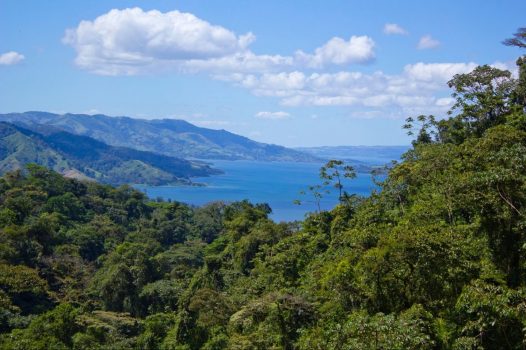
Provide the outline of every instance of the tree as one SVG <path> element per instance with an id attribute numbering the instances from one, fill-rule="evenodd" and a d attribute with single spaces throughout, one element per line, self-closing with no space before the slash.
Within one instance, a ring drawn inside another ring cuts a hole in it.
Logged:
<path id="1" fill-rule="evenodd" d="M 130 312 L 135 315 L 142 313 L 144 308 L 140 302 L 139 293 L 143 287 L 155 279 L 158 268 L 157 263 L 153 257 L 158 251 L 159 247 L 155 244 L 133 243 L 126 242 L 118 246 L 105 260 L 103 265 L 98 271 L 93 281 L 93 290 L 102 300 L 107 310 L 114 311 L 125 311 Z"/>
<path id="2" fill-rule="evenodd" d="M 338 198 L 341 204 L 344 200 L 348 195 L 343 189 L 343 180 L 347 178 L 351 179 L 356 177 L 356 173 L 353 167 L 345 164 L 343 160 L 329 160 L 325 165 L 320 168 L 320 178 L 325 180 L 324 184 L 332 184 L 338 190 L 339 194 Z"/>
<path id="3" fill-rule="evenodd" d="M 308 187 L 306 192 L 305 190 L 300 191 L 300 195 L 306 195 L 307 191 L 311 194 L 313 198 L 313 202 L 315 203 L 318 213 L 321 212 L 321 201 L 324 195 L 331 193 L 326 187 L 330 185 L 337 189 L 339 194 L 338 199 L 340 203 L 349 202 L 350 196 L 348 193 L 343 190 L 343 183 L 344 179 L 351 179 L 356 177 L 356 173 L 353 167 L 345 164 L 343 160 L 330 160 L 320 168 L 319 176 L 323 183 L 309 186 Z M 302 204 L 301 200 L 297 199 L 293 203 L 299 205 Z"/>
<path id="4" fill-rule="evenodd" d="M 526 319 L 524 312 L 526 296 L 523 290 L 516 290 L 479 280 L 475 280 L 464 288 L 456 304 L 454 311 L 457 315 L 462 326 L 455 342 L 459 344 L 469 344 L 469 348 L 500 349 L 524 349 L 524 338 L 525 334 L 524 323 Z M 456 348 L 464 348 L 460 346 Z"/>
<path id="5" fill-rule="evenodd" d="M 419 115 L 416 120 L 412 117 L 408 117 L 406 120 L 406 124 L 403 125 L 403 129 L 408 130 L 406 135 L 412 136 L 417 132 L 417 137 L 412 143 L 413 145 L 422 144 L 428 144 L 437 141 L 438 136 L 436 132 L 436 118 L 432 115 L 427 116 L 425 115 Z M 414 127 L 416 123 L 418 126 Z"/>
<path id="6" fill-rule="evenodd" d="M 139 337 L 137 342 L 138 348 L 143 349 L 159 349 L 162 341 L 166 336 L 169 329 L 174 325 L 175 319 L 174 314 L 162 313 L 157 313 L 146 318 L 144 322 L 144 331 Z"/>
<path id="7" fill-rule="evenodd" d="M 411 117 L 407 118 L 403 128 L 408 130 L 408 135 L 417 134 L 417 138 L 413 141 L 413 145 L 434 143 L 432 142 L 460 144 L 470 137 L 481 137 L 486 130 L 494 126 L 505 123 L 510 113 L 514 112 L 517 101 L 523 99 L 519 84 L 511 75 L 509 71 L 496 68 L 486 65 L 475 68 L 471 73 L 457 74 L 448 82 L 448 86 L 453 89 L 452 96 L 456 102 L 447 114 L 456 116 L 446 119 L 438 120 L 432 115 L 420 115 L 415 119 Z"/>
<path id="8" fill-rule="evenodd" d="M 504 45 L 509 46 L 513 46 L 521 48 L 526 48 L 526 27 L 522 27 L 524 28 L 519 28 L 515 34 L 512 35 L 515 37 L 506 39 L 503 42 Z"/>
<path id="9" fill-rule="evenodd" d="M 524 111 L 526 111 L 526 57 L 522 56 L 517 59 L 516 63 L 519 69 L 519 80 L 518 85 L 516 90 L 516 94 L 517 102 L 522 105 Z M 526 27 L 518 29 L 513 38 L 509 38 L 503 41 L 503 44 L 507 46 L 514 46 L 520 48 L 526 49 Z"/>
<path id="10" fill-rule="evenodd" d="M 23 265 L 14 265 L 0 264 L 0 290 L 10 297 L 12 303 L 21 309 L 23 313 L 37 313 L 42 311 L 49 307 L 49 295 L 47 283 L 38 275 L 38 271 L 27 267 Z"/>
<path id="11" fill-rule="evenodd" d="M 206 205 L 202 207 L 196 209 L 193 217 L 198 236 L 205 242 L 210 243 L 215 239 L 224 227 L 223 222 L 223 216 L 226 204 L 219 202 L 214 202 Z"/>
<path id="12" fill-rule="evenodd" d="M 398 315 L 378 313 L 372 316 L 363 311 L 356 311 L 350 314 L 348 318 L 342 322 L 320 322 L 320 325 L 305 332 L 299 342 L 298 349 L 326 349 L 330 350 L 343 349 L 360 349 L 369 350 L 388 349 L 407 350 L 438 349 L 437 344 L 433 338 L 432 315 L 420 305 L 416 304 L 414 306 Z"/>
<path id="13" fill-rule="evenodd" d="M 457 74 L 448 82 L 448 86 L 454 89 L 452 96 L 456 101 L 449 113 L 452 114 L 456 109 L 460 112 L 453 120 L 457 119 L 462 122 L 462 126 L 466 132 L 466 136 L 474 135 L 481 136 L 484 131 L 490 127 L 497 125 L 503 122 L 503 117 L 510 112 L 510 96 L 515 87 L 516 83 L 511 77 L 511 72 L 492 67 L 488 65 L 484 65 L 476 68 L 471 72 L 466 74 Z M 439 124 L 439 132 L 442 131 L 440 127 L 447 123 L 443 122 Z"/>
<path id="14" fill-rule="evenodd" d="M 526 56 L 518 58 L 516 62 L 519 70 L 519 77 L 517 86 L 515 90 L 515 102 L 521 106 L 523 112 L 526 112 Z"/>
<path id="15" fill-rule="evenodd" d="M 323 188 L 327 185 L 324 182 L 324 185 L 318 185 L 320 184 L 312 185 L 308 186 L 307 188 L 308 192 L 312 195 L 313 199 L 314 204 L 315 203 L 317 210 L 318 213 L 321 212 L 321 198 L 322 200 L 324 194 L 329 194 L 330 192 Z M 301 200 L 297 199 L 295 201 L 294 199 L 294 204 L 298 205 L 302 204 Z M 305 195 L 308 193 L 304 190 L 301 190 L 303 191 L 299 191 L 300 195 Z"/>

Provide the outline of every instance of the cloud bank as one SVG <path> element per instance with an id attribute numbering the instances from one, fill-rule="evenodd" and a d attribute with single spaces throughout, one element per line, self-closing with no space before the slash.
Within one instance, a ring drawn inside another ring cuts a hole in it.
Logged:
<path id="1" fill-rule="evenodd" d="M 351 106 L 361 108 L 371 115 L 418 113 L 418 110 L 441 113 L 451 106 L 452 100 L 444 94 L 446 82 L 456 74 L 469 72 L 476 67 L 476 63 L 423 63 L 407 64 L 399 74 L 387 74 L 381 71 L 365 73 L 347 70 L 345 66 L 370 63 L 376 59 L 374 40 L 366 35 L 352 35 L 348 39 L 333 37 L 310 52 L 299 50 L 290 55 L 257 54 L 249 49 L 256 38 L 252 32 L 239 34 L 222 26 L 212 24 L 191 14 L 177 11 L 161 12 L 156 10 L 144 11 L 138 8 L 120 10 L 114 9 L 92 20 L 82 20 L 76 28 L 68 29 L 63 39 L 64 43 L 73 47 L 76 52 L 75 64 L 80 68 L 99 75 L 131 75 L 163 72 L 204 73 L 217 80 L 222 80 L 250 91 L 253 95 L 277 98 L 282 106 Z M 283 119 L 291 116 L 286 112 L 275 112 L 261 111 L 254 116 L 261 119 Z M 390 35 L 404 35 L 409 33 L 398 24 L 388 23 L 384 25 L 384 33 Z M 418 49 L 429 49 L 441 45 L 437 40 L 428 35 L 421 38 L 418 44 Z"/>
<path id="2" fill-rule="evenodd" d="M 406 65 L 400 74 L 391 75 L 381 72 L 367 73 L 342 71 L 334 73 L 306 73 L 298 71 L 274 73 L 265 73 L 260 75 L 246 74 L 235 74 L 229 77 L 223 76 L 222 79 L 229 80 L 239 86 L 247 89 L 257 96 L 268 96 L 278 98 L 283 106 L 293 107 L 302 106 L 350 106 L 385 109 L 396 107 L 403 113 L 414 111 L 420 108 L 432 112 L 444 112 L 450 107 L 452 100 L 447 97 L 436 96 L 439 91 L 443 90 L 447 82 L 456 74 L 471 72 L 477 65 L 474 63 L 419 63 Z"/>
<path id="3" fill-rule="evenodd" d="M 222 72 L 227 71 L 250 72 L 272 71 L 294 66 L 319 67 L 330 65 L 359 64 L 367 63 L 374 59 L 374 41 L 366 36 L 352 36 L 349 41 L 335 36 L 310 54 L 299 50 L 292 56 L 270 55 L 258 55 L 249 50 L 249 45 L 257 38 L 250 32 L 239 35 L 228 29 L 218 25 L 214 25 L 191 14 L 175 11 L 163 13 L 157 10 L 145 11 L 139 8 L 118 10 L 114 9 L 91 21 L 87 20 L 81 21 L 77 27 L 67 30 L 63 39 L 64 43 L 74 48 L 77 54 L 75 62 L 78 67 L 100 75 L 131 75 L 161 71 L 183 71 L 190 72 L 209 71 Z"/>

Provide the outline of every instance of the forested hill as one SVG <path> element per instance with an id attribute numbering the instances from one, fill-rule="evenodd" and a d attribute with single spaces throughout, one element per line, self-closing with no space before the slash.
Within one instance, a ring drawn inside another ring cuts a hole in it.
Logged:
<path id="1" fill-rule="evenodd" d="M 269 206 L 239 201 L 231 204 L 215 203 L 196 209 L 180 203 L 152 202 L 130 187 L 116 188 L 67 178 L 38 166 L 30 166 L 26 176 L 17 171 L 0 178 L 0 349 L 385 349 L 525 349 L 526 328 L 526 58 L 520 58 L 518 80 L 508 72 L 484 65 L 467 74 L 456 75 L 450 82 L 456 101 L 449 119 L 437 120 L 431 115 L 408 119 L 405 127 L 414 137 L 413 145 L 370 197 L 343 196 L 334 210 L 311 213 L 300 223 L 276 223 L 268 219 Z M 323 173 L 337 190 L 345 170 L 340 162 L 329 162 Z"/>
<path id="2" fill-rule="evenodd" d="M 48 125 L 75 134 L 91 137 L 112 146 L 125 147 L 177 157 L 188 158 L 212 159 L 280 161 L 313 161 L 319 159 L 312 155 L 280 146 L 260 143 L 224 130 L 216 130 L 198 127 L 183 120 L 168 119 L 148 120 L 125 117 L 111 117 L 103 115 L 66 114 L 62 115 L 43 112 L 18 113 L 0 114 L 0 120 L 32 128 L 39 125 Z"/>
<path id="3" fill-rule="evenodd" d="M 143 183 L 155 185 L 183 183 L 189 183 L 192 176 L 204 176 L 220 173 L 201 162 L 191 162 L 183 159 L 120 147 L 112 147 L 88 137 L 75 135 L 49 127 L 40 127 L 40 133 L 7 123 L 0 123 L 0 174 L 12 170 L 23 169 L 26 164 L 33 163 L 39 164 L 71 177 L 83 179 L 90 179 L 112 184 L 137 183 Z"/>

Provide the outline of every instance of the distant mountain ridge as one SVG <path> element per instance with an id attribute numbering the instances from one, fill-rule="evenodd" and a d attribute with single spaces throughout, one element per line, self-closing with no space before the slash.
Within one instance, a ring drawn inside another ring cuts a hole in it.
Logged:
<path id="1" fill-rule="evenodd" d="M 371 166 L 379 166 L 387 164 L 394 160 L 399 161 L 404 153 L 410 149 L 410 146 L 399 145 L 401 146 L 330 146 L 308 147 L 297 147 L 296 150 L 313 155 L 313 156 L 324 159 L 336 159 L 345 160 L 354 163 L 360 164 L 361 163 Z"/>
<path id="2" fill-rule="evenodd" d="M 87 136 L 113 146 L 130 148 L 183 158 L 238 160 L 285 161 L 303 161 L 307 162 L 319 160 L 316 156 L 280 146 L 256 142 L 248 138 L 223 130 L 216 130 L 198 127 L 183 120 L 169 119 L 148 120 L 125 117 L 110 117 L 105 115 L 65 114 L 61 115 L 47 112 L 27 112 L 19 113 L 0 114 L 0 121 L 5 121 L 33 129 L 40 125 L 44 125 L 59 129 L 74 134 Z"/>
<path id="3" fill-rule="evenodd" d="M 204 176 L 221 173 L 202 162 L 190 161 L 158 154 L 121 147 L 113 147 L 89 137 L 76 135 L 54 128 L 40 126 L 36 128 L 39 132 L 8 123 L 0 122 L 0 173 L 23 168 L 26 164 L 33 163 L 42 165 L 68 176 L 83 179 L 92 179 L 102 182 L 113 184 L 140 183 L 154 185 L 185 183 L 191 183 L 190 177 L 197 176 Z"/>

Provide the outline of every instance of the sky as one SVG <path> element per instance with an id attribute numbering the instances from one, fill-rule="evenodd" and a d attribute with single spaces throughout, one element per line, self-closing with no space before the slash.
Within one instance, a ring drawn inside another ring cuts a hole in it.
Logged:
<path id="1" fill-rule="evenodd" d="M 500 43 L 526 24 L 526 0 L 361 1 L 205 0 L 181 1 L 157 0 L 140 1 L 118 0 L 93 1 L 55 0 L 51 1 L 0 0 L 0 113 L 32 111 L 97 114 L 153 119 L 164 118 L 183 119 L 200 126 L 231 131 L 258 141 L 288 146 L 389 145 L 408 145 L 410 140 L 401 127 L 406 117 L 429 113 L 442 118 L 452 105 L 451 92 L 446 82 L 456 74 L 466 73 L 482 63 L 513 71 L 516 58 L 524 53 Z"/>

